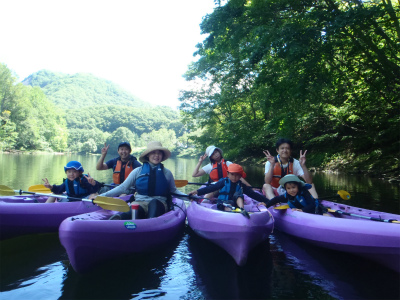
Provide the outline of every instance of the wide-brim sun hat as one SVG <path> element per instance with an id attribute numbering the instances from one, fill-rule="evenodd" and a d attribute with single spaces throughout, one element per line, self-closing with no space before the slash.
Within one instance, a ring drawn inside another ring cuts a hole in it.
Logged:
<path id="1" fill-rule="evenodd" d="M 291 182 L 299 182 L 304 187 L 306 183 L 301 180 L 298 176 L 292 174 L 288 174 L 279 180 L 279 184 L 283 187 L 284 187 L 286 183 Z"/>
<path id="2" fill-rule="evenodd" d="M 161 143 L 157 141 L 152 141 L 148 143 L 147 146 L 146 150 L 140 155 L 139 160 L 139 161 L 143 163 L 148 161 L 145 157 L 150 153 L 156 150 L 159 150 L 163 152 L 163 157 L 162 161 L 164 161 L 170 157 L 171 155 L 171 153 L 167 148 L 163 147 Z"/>
<path id="3" fill-rule="evenodd" d="M 215 146 L 211 145 L 212 146 L 207 147 L 205 152 L 209 158 L 210 157 L 211 157 L 215 150 L 219 150 L 221 154 L 222 157 L 223 155 L 223 153 L 221 149 Z"/>
<path id="4" fill-rule="evenodd" d="M 247 174 L 244 171 L 242 167 L 238 164 L 235 164 L 233 163 L 228 166 L 227 172 L 232 173 L 237 173 L 241 174 L 242 178 L 246 178 Z"/>
<path id="5" fill-rule="evenodd" d="M 70 161 L 70 163 L 69 161 L 65 167 L 64 165 L 64 170 L 65 172 L 70 169 L 75 169 L 75 170 L 84 172 L 84 170 L 81 163 L 77 161 Z"/>

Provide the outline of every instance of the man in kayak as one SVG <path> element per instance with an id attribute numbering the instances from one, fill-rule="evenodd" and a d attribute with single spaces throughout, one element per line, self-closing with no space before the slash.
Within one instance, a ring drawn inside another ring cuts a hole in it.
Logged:
<path id="1" fill-rule="evenodd" d="M 319 205 L 319 201 L 314 198 L 313 197 L 308 190 L 312 187 L 310 186 L 312 185 L 304 183 L 298 176 L 291 174 L 285 176 L 279 180 L 279 184 L 285 189 L 285 193 L 273 198 L 266 203 L 259 203 L 268 207 L 272 206 L 278 203 L 287 203 L 292 210 L 304 212 L 314 214 L 323 214 L 323 207 Z"/>
<path id="2" fill-rule="evenodd" d="M 282 195 L 286 192 L 284 188 L 279 185 L 279 180 L 286 175 L 291 174 L 298 176 L 303 177 L 306 183 L 313 185 L 309 192 L 316 198 L 318 198 L 315 188 L 312 182 L 312 177 L 306 166 L 306 156 L 307 150 L 303 153 L 301 149 L 299 160 L 292 158 L 291 153 L 293 146 L 292 140 L 281 138 L 276 143 L 276 148 L 277 156 L 272 156 L 267 149 L 262 152 L 267 156 L 267 161 L 265 165 L 265 183 L 263 186 L 263 192 L 268 199 L 271 199 L 278 195 Z"/>
<path id="3" fill-rule="evenodd" d="M 68 178 L 60 185 L 51 185 L 47 178 L 42 179 L 45 187 L 50 189 L 54 194 L 61 194 L 66 192 L 68 196 L 76 198 L 83 198 L 88 196 L 91 194 L 96 193 L 101 189 L 101 184 L 92 178 L 89 173 L 87 175 L 83 174 L 84 170 L 80 162 L 76 161 L 71 161 L 63 168 Z M 56 201 L 56 197 L 49 197 L 45 203 L 52 203 Z"/>
<path id="4" fill-rule="evenodd" d="M 220 210 L 230 211 L 232 209 L 228 207 L 230 206 L 237 207 L 244 211 L 244 194 L 258 201 L 262 202 L 269 201 L 264 196 L 258 193 L 254 192 L 252 188 L 242 183 L 240 179 L 246 177 L 246 174 L 241 166 L 233 163 L 228 166 L 227 173 L 227 177 L 221 179 L 216 183 L 200 189 L 190 192 L 189 195 L 202 195 L 219 190 L 219 193 L 217 201 L 217 208 Z"/>
<path id="5" fill-rule="evenodd" d="M 130 154 L 131 152 L 131 147 L 130 143 L 126 142 L 121 142 L 118 146 L 118 150 L 119 157 L 114 158 L 104 163 L 105 158 L 109 149 L 109 145 L 105 144 L 101 151 L 101 156 L 97 163 L 96 168 L 98 170 L 102 170 L 113 169 L 113 185 L 118 185 L 122 183 L 134 169 L 141 166 L 141 165 L 134 156 Z"/>

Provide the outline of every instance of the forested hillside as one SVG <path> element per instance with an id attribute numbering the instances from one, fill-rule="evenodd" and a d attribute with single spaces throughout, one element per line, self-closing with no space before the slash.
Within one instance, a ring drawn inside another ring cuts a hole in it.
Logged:
<path id="1" fill-rule="evenodd" d="M 136 107 L 149 107 L 150 105 L 127 92 L 113 82 L 95 77 L 91 74 L 80 73 L 72 75 L 57 73 L 46 70 L 42 70 L 29 76 L 22 81 L 23 85 L 37 86 L 41 87 L 43 91 L 50 100 L 58 106 L 66 108 L 79 108 L 84 106 L 105 105 L 115 104 Z"/>
<path id="2" fill-rule="evenodd" d="M 178 153 L 180 149 L 186 148 L 188 141 L 187 134 L 181 121 L 179 112 L 167 107 L 153 106 L 138 99 L 114 84 L 89 74 L 81 74 L 69 75 L 43 70 L 31 75 L 21 83 L 17 83 L 15 77 L 5 64 L 0 64 L 0 99 L 1 103 L 0 128 L 0 151 L 26 150 L 59 151 L 68 151 L 86 153 L 99 153 L 105 142 L 111 146 L 109 152 L 116 152 L 118 144 L 122 141 L 129 141 L 133 147 L 144 147 L 149 140 L 159 140 L 173 152 Z"/>
<path id="3" fill-rule="evenodd" d="M 200 87 L 181 92 L 181 109 L 186 113 L 186 124 L 204 128 L 204 134 L 197 138 L 197 143 L 204 145 L 214 143 L 223 148 L 229 157 L 263 157 L 262 149 L 274 149 L 274 143 L 280 136 L 295 140 L 297 158 L 299 149 L 307 149 L 310 164 L 365 171 L 382 172 L 399 171 L 400 143 L 400 27 L 399 22 L 400 14 L 399 1 L 385 0 L 381 1 L 341 0 L 312 1 L 260 0 L 227 0 L 211 14 L 205 17 L 201 25 L 202 33 L 209 35 L 197 48 L 200 59 L 190 66 L 185 76 L 188 81 L 196 82 Z"/>

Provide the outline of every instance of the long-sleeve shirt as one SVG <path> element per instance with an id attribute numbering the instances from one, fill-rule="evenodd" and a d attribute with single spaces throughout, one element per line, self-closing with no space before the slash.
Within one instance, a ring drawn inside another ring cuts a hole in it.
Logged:
<path id="1" fill-rule="evenodd" d="M 288 203 L 289 201 L 298 208 L 302 210 L 304 212 L 311 213 L 315 213 L 315 211 L 316 205 L 315 200 L 308 191 L 309 190 L 303 190 L 303 192 L 302 196 L 304 197 L 306 204 L 307 205 L 303 206 L 297 201 L 296 202 L 296 197 L 290 196 L 290 195 L 286 193 L 282 195 L 277 196 L 266 202 L 267 207 L 273 206 L 274 205 L 278 203 Z"/>
<path id="2" fill-rule="evenodd" d="M 81 178 L 80 176 L 80 185 L 82 188 L 88 190 L 86 191 L 88 192 L 83 195 L 77 195 L 75 194 L 73 184 L 75 182 L 67 179 L 66 181 L 69 185 L 69 189 L 70 193 L 67 195 L 71 197 L 81 198 L 85 197 L 93 193 L 95 193 L 99 191 L 102 185 L 99 182 L 95 181 L 96 183 L 94 186 L 90 184 L 86 178 L 82 176 Z M 53 185 L 52 190 L 51 188 L 52 193 L 57 194 L 61 194 L 65 192 L 66 192 L 66 186 L 64 181 L 61 185 Z"/>
<path id="3" fill-rule="evenodd" d="M 133 170 L 125 180 L 124 182 L 115 188 L 100 195 L 110 197 L 117 196 L 124 193 L 128 194 L 130 188 L 136 188 L 136 181 L 140 174 L 142 170 L 143 166 L 142 166 Z M 170 170 L 164 167 L 163 170 L 164 175 L 169 185 L 169 192 L 173 194 L 178 194 L 186 196 L 188 196 L 176 188 L 174 178 Z M 135 196 L 135 201 L 150 201 L 156 199 L 161 201 L 166 202 L 167 198 L 163 196 L 154 196 L 142 195 L 138 193 Z M 152 168 L 156 166 L 153 164 L 149 163 Z"/>
<path id="4" fill-rule="evenodd" d="M 197 192 L 198 195 L 202 195 L 216 191 L 222 189 L 225 185 L 225 177 L 214 184 L 209 185 L 203 188 L 198 189 Z M 241 184 L 243 191 L 243 193 L 251 198 L 260 202 L 264 202 L 267 203 L 268 199 L 264 196 L 256 192 L 250 187 L 246 185 L 242 184 Z M 239 181 L 236 183 L 231 182 L 231 191 L 228 198 L 233 200 L 233 196 L 235 189 L 236 191 L 236 185 L 241 181 Z"/>

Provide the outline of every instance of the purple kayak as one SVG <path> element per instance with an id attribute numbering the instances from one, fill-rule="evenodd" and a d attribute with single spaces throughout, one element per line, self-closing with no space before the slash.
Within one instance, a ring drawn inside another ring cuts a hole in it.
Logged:
<path id="1" fill-rule="evenodd" d="M 326 216 L 310 214 L 289 209 L 275 209 L 271 206 L 269 209 L 274 217 L 276 229 L 318 246 L 334 250 L 346 252 L 362 256 L 382 264 L 400 273 L 400 223 L 400 215 L 393 214 L 363 209 L 347 205 L 323 200 L 321 204 L 330 209 Z M 379 219 L 383 221 L 371 220 L 375 218 Z M 390 220 L 398 220 L 394 222 L 386 222 Z"/>
<path id="2" fill-rule="evenodd" d="M 59 236 L 61 243 L 66 250 L 71 264 L 74 270 L 79 273 L 83 273 L 88 271 L 105 261 L 126 255 L 156 250 L 177 236 L 184 228 L 186 216 L 186 207 L 184 201 L 173 197 L 174 209 L 157 218 L 129 220 L 109 220 L 110 216 L 118 212 L 103 210 L 80 215 L 68 218 L 61 223 L 59 230 Z"/>
<path id="3" fill-rule="evenodd" d="M 257 201 L 246 199 L 245 210 L 251 213 L 249 219 L 240 213 L 226 212 L 217 210 L 217 205 L 204 201 L 200 204 L 194 201 L 189 205 L 187 213 L 188 222 L 189 226 L 193 229 L 196 234 L 218 245 L 231 255 L 239 267 L 245 265 L 247 261 L 248 254 L 254 247 L 268 238 L 273 229 L 274 220 L 269 211 L 263 206 L 257 206 Z"/>
<path id="4" fill-rule="evenodd" d="M 48 197 L 46 196 L 4 196 L 0 198 L 0 240 L 16 237 L 22 235 L 57 232 L 62 221 L 68 217 L 84 213 L 96 211 L 102 209 L 90 202 L 78 201 L 70 202 L 48 203 L 44 203 Z"/>

